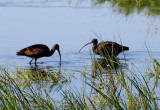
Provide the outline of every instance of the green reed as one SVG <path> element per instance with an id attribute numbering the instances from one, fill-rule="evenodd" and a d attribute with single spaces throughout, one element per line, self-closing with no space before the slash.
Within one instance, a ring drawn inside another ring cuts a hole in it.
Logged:
<path id="1" fill-rule="evenodd" d="M 157 83 L 159 79 L 159 70 L 160 65 L 157 60 L 153 59 L 154 60 L 151 59 L 153 63 L 153 67 L 152 72 L 147 72 L 154 76 L 158 78 L 155 78 L 155 83 L 149 83 L 147 74 L 143 74 L 139 71 L 132 71 L 126 68 L 124 70 L 117 58 L 106 58 L 102 59 L 107 63 L 100 64 L 102 63 L 96 60 L 92 54 L 91 56 L 93 67 L 93 78 L 87 77 L 89 74 L 85 72 L 87 71 L 81 72 L 83 77 L 84 75 L 85 77 L 85 81 L 87 85 L 91 88 L 91 92 L 89 96 L 87 93 L 84 97 L 85 91 L 84 91 L 80 95 L 80 93 L 76 91 L 64 93 L 64 95 L 69 101 L 66 102 L 70 105 L 67 107 L 72 107 L 72 106 L 76 109 L 83 109 L 79 107 L 84 107 L 85 105 L 85 109 L 120 109 L 118 110 L 127 109 L 159 109 L 159 98 L 160 98 L 157 91 L 155 91 L 155 86 Z M 105 64 L 105 69 L 104 67 Z"/>
<path id="2" fill-rule="evenodd" d="M 6 68 L 1 67 L 0 82 L 0 109 L 42 109 L 46 110 L 51 109 L 70 109 L 68 110 L 77 109 L 95 109 L 93 110 L 102 109 L 116 109 L 120 110 L 124 109 L 128 110 L 129 109 L 159 109 L 159 101 L 160 97 L 158 92 L 156 90 L 160 88 L 158 84 L 160 71 L 160 66 L 159 62 L 155 59 L 151 59 L 154 67 L 146 67 L 148 74 L 144 74 L 139 71 L 134 71 L 135 68 L 133 64 L 134 69 L 130 70 L 126 67 L 123 67 L 122 65 L 116 57 L 113 60 L 113 56 L 110 58 L 104 58 L 96 59 L 94 55 L 91 54 L 92 65 L 92 75 L 85 67 L 84 70 L 78 71 L 74 74 L 81 74 L 83 86 L 80 91 L 75 88 L 65 86 L 65 83 L 70 82 L 70 74 L 67 73 L 68 77 L 66 77 L 63 71 L 58 69 L 54 71 L 50 71 L 47 69 L 43 70 L 35 69 L 36 70 L 28 69 L 16 69 L 18 70 L 13 72 Z M 63 89 L 57 89 L 61 94 L 62 99 L 58 100 L 51 97 L 47 89 L 49 84 L 54 88 L 61 85 Z M 154 83 L 149 80 L 153 79 Z M 44 87 L 46 82 L 47 87 Z"/>
<path id="3" fill-rule="evenodd" d="M 93 3 L 91 4 L 96 5 L 102 5 L 106 3 L 107 5 L 107 2 L 111 2 L 113 7 L 115 7 L 116 10 L 117 8 L 117 12 L 121 13 L 125 13 L 126 16 L 135 12 L 140 13 L 142 11 L 146 13 L 148 14 L 146 15 L 160 15 L 160 11 L 159 10 L 160 4 L 159 0 L 93 0 Z"/>
<path id="4" fill-rule="evenodd" d="M 51 104 L 52 101 L 50 97 L 43 98 L 43 95 L 41 95 L 42 90 L 43 92 L 42 88 L 39 88 L 38 92 L 34 87 L 31 86 L 28 86 L 28 92 L 23 90 L 21 87 L 21 84 L 17 83 L 15 79 L 11 77 L 9 73 L 4 69 L 1 69 L 1 74 L 0 79 L 1 83 L 0 96 L 0 108 L 3 109 L 24 109 L 43 108 L 45 109 L 54 108 L 54 105 Z M 29 85 L 29 82 L 25 82 L 27 86 L 28 85 Z M 37 93 L 34 92 L 37 91 Z"/>
<path id="5" fill-rule="evenodd" d="M 60 90 L 61 86 L 63 86 L 69 81 L 68 77 L 65 77 L 60 70 L 56 70 L 55 72 L 52 72 L 48 70 L 44 70 L 43 72 L 38 70 L 33 70 L 35 71 L 29 69 L 25 70 L 21 69 L 15 72 L 11 72 L 8 68 L 2 68 L 1 66 L 0 83 L 1 81 L 0 88 L 0 109 L 25 109 L 29 110 L 32 109 L 57 109 L 56 105 L 58 102 L 57 100 L 57 102 L 50 97 L 48 90 L 48 88 L 52 89 L 53 87 L 60 88 L 57 90 Z M 46 86 L 48 87 L 45 87 L 45 83 L 47 83 Z M 49 84 L 49 88 L 48 86 Z"/>

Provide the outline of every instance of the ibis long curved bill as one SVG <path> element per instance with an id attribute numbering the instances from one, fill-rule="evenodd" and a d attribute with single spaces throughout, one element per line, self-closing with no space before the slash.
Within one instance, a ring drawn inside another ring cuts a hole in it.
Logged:
<path id="1" fill-rule="evenodd" d="M 61 54 L 59 49 L 56 51 L 58 51 L 60 58 L 60 66 L 61 64 Z"/>
<path id="2" fill-rule="evenodd" d="M 93 41 L 89 42 L 80 48 L 79 53 L 82 49 L 83 48 L 89 44 L 93 43 L 91 42 Z"/>

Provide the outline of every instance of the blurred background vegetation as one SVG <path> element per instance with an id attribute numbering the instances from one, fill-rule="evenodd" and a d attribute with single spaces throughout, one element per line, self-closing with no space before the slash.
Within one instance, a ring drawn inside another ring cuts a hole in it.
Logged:
<path id="1" fill-rule="evenodd" d="M 93 5 L 103 5 L 108 3 L 111 2 L 112 6 L 113 8 L 114 6 L 114 10 L 116 7 L 116 11 L 118 11 L 120 13 L 125 13 L 126 16 L 132 13 L 136 12 L 140 13 L 140 12 L 145 10 L 145 13 L 146 11 L 148 15 L 160 15 L 160 1 L 158 0 L 93 0 Z"/>

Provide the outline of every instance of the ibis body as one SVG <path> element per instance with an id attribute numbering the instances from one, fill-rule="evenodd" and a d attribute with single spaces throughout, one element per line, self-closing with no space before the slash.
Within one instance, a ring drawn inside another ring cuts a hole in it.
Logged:
<path id="1" fill-rule="evenodd" d="M 124 51 L 129 50 L 129 47 L 123 46 L 115 42 L 105 41 L 107 42 L 102 42 L 98 44 L 98 40 L 97 39 L 93 39 L 91 40 L 93 41 L 89 42 L 83 46 L 82 47 L 79 51 L 80 52 L 82 48 L 89 44 L 93 43 L 92 49 L 95 54 L 100 55 L 106 57 L 115 57 L 120 53 Z"/>
<path id="2" fill-rule="evenodd" d="M 16 53 L 17 55 L 26 56 L 32 58 L 32 59 L 29 63 L 30 63 L 30 65 L 34 58 L 35 60 L 35 65 L 37 60 L 37 59 L 43 57 L 48 57 L 54 54 L 55 50 L 57 50 L 59 54 L 60 58 L 60 66 L 61 64 L 61 54 L 59 49 L 59 45 L 57 44 L 54 45 L 50 51 L 49 49 L 46 45 L 42 44 L 34 44 L 36 45 L 32 45 L 21 50 Z"/>

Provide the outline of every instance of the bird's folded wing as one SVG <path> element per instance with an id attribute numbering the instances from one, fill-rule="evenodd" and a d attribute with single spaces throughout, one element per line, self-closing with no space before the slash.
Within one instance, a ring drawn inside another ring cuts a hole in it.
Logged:
<path id="1" fill-rule="evenodd" d="M 34 55 L 41 54 L 45 51 L 43 49 L 35 48 L 37 49 L 33 49 L 33 53 Z"/>
<path id="2" fill-rule="evenodd" d="M 28 55 L 39 55 L 43 53 L 45 51 L 42 49 L 36 48 L 31 50 L 29 49 L 26 50 L 28 51 L 24 52 Z"/>

